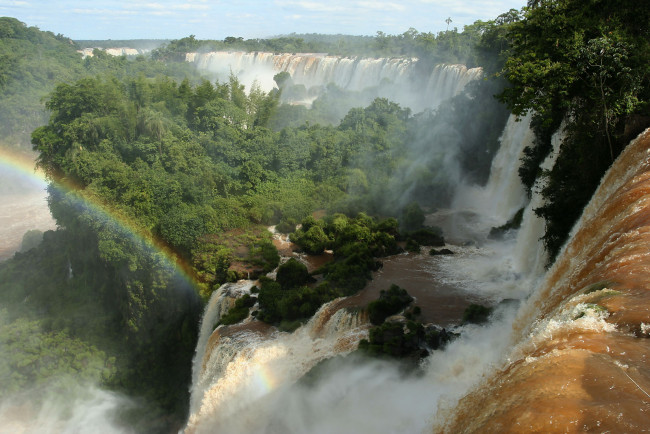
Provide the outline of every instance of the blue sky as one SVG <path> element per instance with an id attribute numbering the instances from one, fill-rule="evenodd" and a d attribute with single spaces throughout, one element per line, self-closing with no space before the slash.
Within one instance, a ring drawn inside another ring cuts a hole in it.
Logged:
<path id="1" fill-rule="evenodd" d="M 412 27 L 422 32 L 437 32 L 446 29 L 445 19 L 450 17 L 452 21 L 450 28 L 456 27 L 460 30 L 466 25 L 478 20 L 489 20 L 512 8 L 519 9 L 526 4 L 526 0 L 333 0 L 326 1 L 310 0 L 136 0 L 125 1 L 107 0 L 67 1 L 63 0 L 0 0 L 0 16 L 14 17 L 30 26 L 63 34 L 74 39 L 176 39 L 193 34 L 200 39 L 222 39 L 228 36 L 253 38 L 292 33 L 312 33 L 374 35 L 378 30 L 390 34 L 402 33 Z"/>

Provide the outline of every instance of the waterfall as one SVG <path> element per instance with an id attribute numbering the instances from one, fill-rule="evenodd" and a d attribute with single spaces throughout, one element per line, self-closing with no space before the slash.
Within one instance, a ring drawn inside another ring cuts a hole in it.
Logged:
<path id="1" fill-rule="evenodd" d="M 270 396 L 279 388 L 285 388 L 294 383 L 320 361 L 341 354 L 345 354 L 355 349 L 360 339 L 367 337 L 368 324 L 367 317 L 361 312 L 341 307 L 341 298 L 323 305 L 310 321 L 293 333 L 280 332 L 257 321 L 226 327 L 220 327 L 212 333 L 210 324 L 214 321 L 217 302 L 212 301 L 224 299 L 222 294 L 215 294 L 212 298 L 202 325 L 195 363 L 195 379 L 192 389 L 190 416 L 185 432 L 254 432 L 262 429 L 269 420 L 268 410 Z M 247 417 L 245 413 L 255 405 L 255 417 Z"/>
<path id="2" fill-rule="evenodd" d="M 458 255 L 447 261 L 441 262 L 441 273 L 438 277 L 441 281 L 463 287 L 480 294 L 492 303 L 507 299 L 526 299 L 544 274 L 547 256 L 541 240 L 545 229 L 545 222 L 533 212 L 544 203 L 541 194 L 544 178 L 538 179 L 533 187 L 530 199 L 526 195 L 518 173 L 519 164 L 525 148 L 533 144 L 534 134 L 530 127 L 531 113 L 520 119 L 511 114 L 500 138 L 501 145 L 492 163 L 489 179 L 485 186 L 467 185 L 460 186 L 455 197 L 452 210 L 440 211 L 430 221 L 442 227 L 446 239 L 461 246 L 456 248 Z M 524 211 L 520 228 L 509 232 L 503 240 L 489 240 L 488 235 L 492 227 L 501 226 L 523 207 Z M 542 171 L 552 170 L 564 136 L 564 129 L 562 125 L 552 137 L 552 150 L 540 167 Z"/>
<path id="3" fill-rule="evenodd" d="M 507 427 L 523 432 L 562 431 L 640 432 L 648 427 L 650 379 L 647 368 L 648 342 L 648 307 L 650 303 L 650 186 L 650 130 L 646 130 L 625 149 L 602 179 L 600 185 L 570 234 L 569 240 L 540 285 L 519 312 L 512 330 L 514 346 L 505 364 L 480 387 L 462 399 L 452 420 L 436 429 L 445 432 L 495 432 Z"/>
<path id="4" fill-rule="evenodd" d="M 343 299 L 339 299 L 326 304 L 319 309 L 319 310 L 307 324 L 307 331 L 312 338 L 338 339 L 349 334 L 352 331 L 364 330 L 368 326 L 369 322 L 367 311 L 359 308 L 350 308 L 342 306 Z"/>
<path id="5" fill-rule="evenodd" d="M 562 300 L 576 291 L 589 285 L 588 281 L 596 277 L 595 271 L 610 275 L 616 275 L 616 280 L 636 286 L 639 282 L 629 282 L 633 278 L 631 269 L 640 274 L 639 279 L 644 278 L 643 267 L 648 254 L 644 251 L 645 231 L 650 229 L 648 214 L 650 199 L 649 189 L 650 185 L 650 130 L 646 130 L 626 148 L 605 175 L 596 191 L 569 236 L 569 241 L 562 249 L 556 261 L 548 273 L 543 284 L 529 304 L 532 310 L 546 314 Z M 639 261 L 635 263 L 626 263 L 631 260 Z M 628 269 L 619 268 L 627 265 Z"/>
<path id="6" fill-rule="evenodd" d="M 503 362 L 503 358 L 512 348 L 511 334 L 515 329 L 515 304 L 498 306 L 495 320 L 487 327 L 467 325 L 460 328 L 461 336 L 444 351 L 437 351 L 427 360 L 423 376 L 416 380 L 404 379 L 394 367 L 376 362 L 354 363 L 346 358 L 316 388 L 305 388 L 299 380 L 317 364 L 336 355 L 345 355 L 356 348 L 360 339 L 367 337 L 369 327 L 366 310 L 346 307 L 346 299 L 335 300 L 321 307 L 311 320 L 293 333 L 284 333 L 251 318 L 240 324 L 211 329 L 219 316 L 233 301 L 223 286 L 213 297 L 206 311 L 195 359 L 190 416 L 185 432 L 337 432 L 355 430 L 362 432 L 420 432 L 431 428 L 431 410 L 437 408 L 436 420 L 444 419 L 462 396 Z M 464 280 L 461 286 L 494 302 L 508 298 L 526 299 L 539 272 L 534 266 L 518 262 L 518 257 L 540 248 L 538 229 L 527 220 L 523 224 L 517 239 L 489 243 L 486 247 L 457 247 L 455 257 L 441 258 L 437 279 Z M 471 193 L 492 207 L 492 221 L 499 212 L 504 220 L 526 203 L 526 197 L 517 175 L 517 165 L 522 149 L 532 141 L 528 116 L 517 123 L 513 117 L 509 121 L 501 139 L 502 146 L 492 168 L 490 179 L 486 187 Z M 542 166 L 547 169 L 551 167 L 562 137 L 560 132 L 553 138 L 554 152 Z M 531 211 L 540 200 L 534 196 L 526 211 L 526 220 L 535 215 Z M 490 205 L 489 195 L 506 195 L 506 199 Z M 526 239 L 534 241 L 532 246 L 525 246 Z"/>
<path id="7" fill-rule="evenodd" d="M 545 223 L 544 219 L 536 215 L 534 210 L 543 205 L 543 198 L 541 192 L 545 178 L 538 178 L 533 186 L 531 198 L 523 213 L 522 223 L 516 238 L 516 244 L 513 256 L 516 262 L 515 266 L 518 272 L 528 275 L 542 276 L 546 265 L 547 255 L 540 242 L 545 230 Z M 564 138 L 564 124 L 562 124 L 556 133 L 554 133 L 551 140 L 552 146 L 552 150 L 540 166 L 540 169 L 544 171 L 550 171 L 553 167 L 558 156 L 561 144 Z"/>
<path id="8" fill-rule="evenodd" d="M 295 85 L 303 85 L 313 93 L 329 83 L 333 83 L 344 90 L 358 92 L 378 87 L 370 98 L 379 96 L 388 98 L 417 112 L 430 108 L 435 108 L 443 101 L 461 92 L 467 83 L 482 76 L 482 68 L 468 68 L 463 65 L 438 65 L 427 75 L 423 76 L 417 69 L 418 59 L 412 58 L 381 58 L 343 57 L 315 53 L 279 54 L 259 52 L 211 52 L 207 53 L 187 53 L 186 61 L 194 63 L 198 69 L 211 72 L 221 81 L 227 80 L 231 73 L 235 74 L 249 89 L 255 81 L 263 91 L 270 91 L 275 85 L 273 76 L 280 72 L 289 72 Z"/>
<path id="9" fill-rule="evenodd" d="M 527 198 L 518 174 L 519 162 L 526 147 L 532 145 L 534 135 L 530 127 L 531 115 L 530 113 L 521 119 L 514 115 L 510 115 L 503 132 L 499 139 L 500 147 L 492 162 L 490 174 L 487 184 L 483 187 L 473 185 L 460 187 L 454 199 L 453 208 L 460 210 L 469 210 L 486 217 L 491 225 L 501 225 L 513 216 L 515 212 L 525 205 Z"/>
<path id="10" fill-rule="evenodd" d="M 480 79 L 482 75 L 482 68 L 473 68 L 469 69 L 462 65 L 452 65 L 444 64 L 438 65 L 434 68 L 427 81 L 424 93 L 424 99 L 430 102 L 430 107 L 436 107 L 443 101 L 461 92 L 468 83 L 474 80 Z"/>
<path id="11" fill-rule="evenodd" d="M 192 369 L 193 379 L 192 384 L 195 389 L 200 383 L 200 376 L 204 369 L 204 360 L 209 340 L 213 332 L 215 324 L 219 321 L 220 317 L 226 313 L 234 304 L 235 299 L 239 296 L 249 292 L 254 282 L 250 281 L 242 281 L 235 283 L 227 283 L 221 286 L 218 290 L 214 291 L 206 307 L 201 321 L 198 339 Z M 196 393 L 192 393 L 192 398 L 195 394 Z"/>

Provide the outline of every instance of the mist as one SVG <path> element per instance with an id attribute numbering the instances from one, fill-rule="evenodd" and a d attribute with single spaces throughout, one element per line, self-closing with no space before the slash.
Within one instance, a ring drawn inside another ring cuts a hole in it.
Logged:
<path id="1" fill-rule="evenodd" d="M 314 344 L 322 350 L 329 345 L 296 338 L 304 332 L 294 332 L 296 337 L 283 337 L 255 343 L 242 336 L 242 342 L 229 350 L 218 349 L 227 359 L 221 362 L 224 370 L 219 373 L 208 370 L 214 377 L 203 378 L 201 382 L 212 381 L 198 396 L 193 394 L 193 399 L 201 403 L 192 415 L 186 432 L 209 432 L 292 433 L 311 432 L 320 433 L 343 432 L 425 432 L 433 425 L 443 422 L 446 414 L 467 391 L 478 384 L 493 369 L 502 365 L 512 343 L 508 334 L 517 309 L 511 304 L 499 306 L 488 326 L 469 325 L 455 329 L 462 335 L 442 351 L 435 351 L 425 361 L 418 373 L 407 374 L 403 367 L 395 363 L 365 359 L 354 354 L 329 360 L 313 374 L 302 379 L 298 373 L 313 366 L 317 358 L 306 356 Z M 278 380 L 277 388 L 268 393 L 255 380 L 258 371 Z"/>
<path id="2" fill-rule="evenodd" d="M 123 433 L 136 433 L 121 421 L 123 414 L 137 407 L 133 401 L 119 394 L 100 389 L 96 385 L 84 383 L 75 383 L 76 379 L 70 379 L 71 383 L 67 385 L 65 390 L 61 392 L 60 387 L 44 385 L 34 389 L 23 391 L 19 394 L 11 396 L 5 396 L 0 402 L 0 433 L 22 433 L 26 434 L 47 433 L 77 433 L 82 432 Z"/>
<path id="3" fill-rule="evenodd" d="M 13 168 L 0 164 L 0 261 L 8 258 L 16 251 L 20 250 L 24 235 L 29 231 L 41 231 L 55 229 L 55 223 L 50 214 L 47 202 L 46 182 L 39 177 L 27 175 Z"/>

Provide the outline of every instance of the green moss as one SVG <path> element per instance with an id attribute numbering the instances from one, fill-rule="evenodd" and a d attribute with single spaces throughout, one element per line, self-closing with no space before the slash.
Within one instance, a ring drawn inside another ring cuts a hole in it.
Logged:
<path id="1" fill-rule="evenodd" d="M 582 308 L 574 315 L 573 320 L 576 320 L 586 316 L 588 311 L 592 311 L 597 314 L 605 314 L 609 311 L 604 307 L 598 304 L 594 303 L 586 303 L 580 307 Z"/>
<path id="2" fill-rule="evenodd" d="M 583 289 L 583 293 L 585 294 L 589 294 L 610 287 L 613 283 L 610 281 L 601 281 L 590 285 Z"/>

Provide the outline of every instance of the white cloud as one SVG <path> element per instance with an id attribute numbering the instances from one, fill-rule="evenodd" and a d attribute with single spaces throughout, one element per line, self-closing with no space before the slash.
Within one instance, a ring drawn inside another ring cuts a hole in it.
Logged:
<path id="1" fill-rule="evenodd" d="M 183 10 L 207 10 L 211 9 L 211 6 L 203 4 L 199 4 L 187 3 L 185 4 L 174 5 L 173 4 L 172 9 Z"/>
<path id="2" fill-rule="evenodd" d="M 312 1 L 292 0 L 279 0 L 275 2 L 275 3 L 281 6 L 288 6 L 297 8 L 301 8 L 306 10 L 318 12 L 340 12 L 346 10 L 345 6 L 341 5 L 336 5 L 335 2 L 326 2 L 321 3 Z"/>
<path id="3" fill-rule="evenodd" d="M 360 1 L 356 4 L 364 9 L 374 10 L 379 11 L 403 11 L 406 9 L 404 5 L 396 3 L 388 2 L 389 3 L 374 1 Z"/>
<path id="4" fill-rule="evenodd" d="M 168 11 L 179 10 L 210 10 L 211 6 L 204 4 L 185 3 L 181 4 L 174 3 L 170 4 L 156 3 L 146 3 L 139 6 L 135 5 L 134 9 L 143 9 L 164 10 Z"/>
<path id="5" fill-rule="evenodd" d="M 91 9 L 87 8 L 87 9 L 76 8 L 71 11 L 76 14 L 87 15 L 115 15 L 119 16 L 134 15 L 138 14 L 134 11 L 114 9 Z"/>

